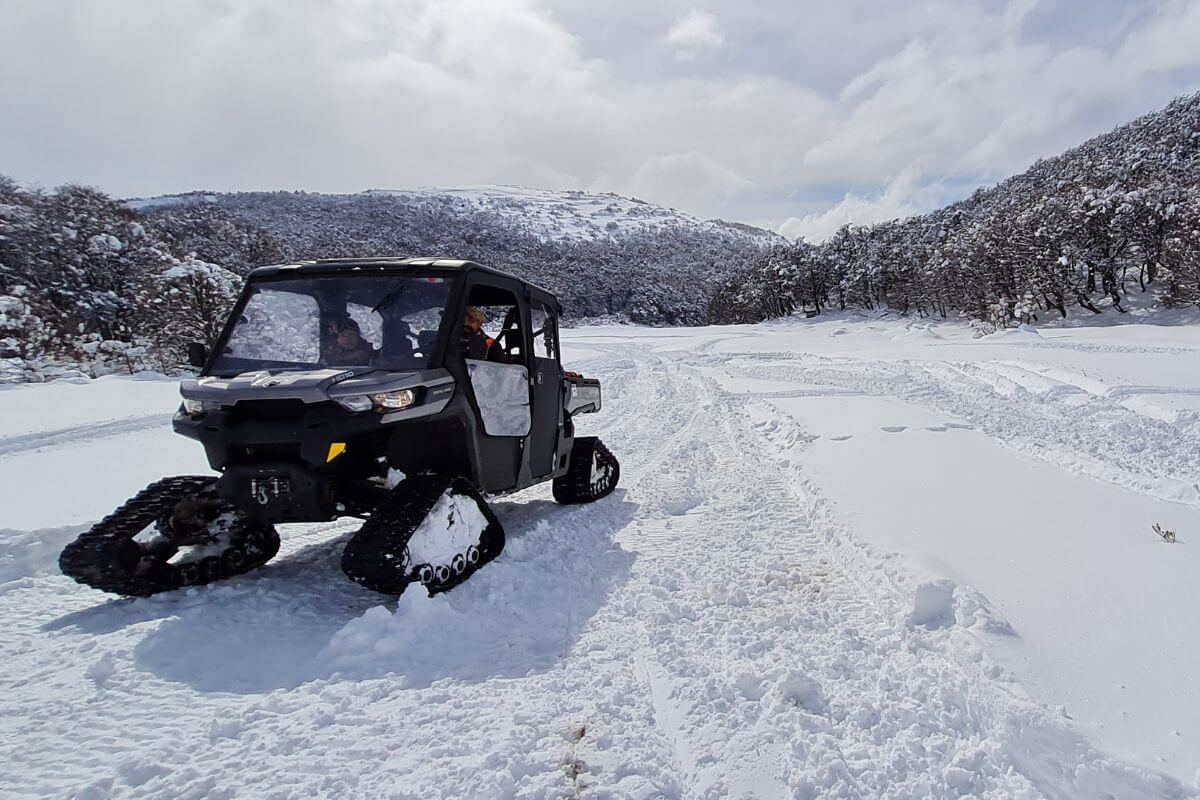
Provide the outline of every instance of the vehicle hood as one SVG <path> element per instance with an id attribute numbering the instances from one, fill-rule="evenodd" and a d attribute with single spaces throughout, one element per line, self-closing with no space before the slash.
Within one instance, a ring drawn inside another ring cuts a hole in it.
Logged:
<path id="1" fill-rule="evenodd" d="M 197 379 L 186 379 L 181 382 L 181 394 L 188 398 L 216 400 L 229 405 L 243 399 L 297 399 L 307 402 L 320 402 L 334 398 L 440 384 L 454 380 L 444 369 L 400 372 L 373 370 L 369 368 L 275 371 L 252 371 L 229 377 L 208 376 Z"/>

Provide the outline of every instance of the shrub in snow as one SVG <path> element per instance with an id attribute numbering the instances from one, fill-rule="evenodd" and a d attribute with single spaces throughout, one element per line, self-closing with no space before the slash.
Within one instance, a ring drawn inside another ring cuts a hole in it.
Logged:
<path id="1" fill-rule="evenodd" d="M 49 193 L 22 190 L 11 180 L 0 177 L 0 358 L 5 358 L 4 380 L 38 380 L 79 371 L 92 376 L 149 369 L 167 372 L 179 369 L 188 341 L 213 342 L 242 280 L 224 268 L 173 251 L 153 226 L 136 220 L 134 212 L 96 190 L 67 185 Z"/>
<path id="2" fill-rule="evenodd" d="M 186 349 L 189 342 L 201 342 L 210 347 L 214 345 L 242 286 L 241 277 L 219 266 L 189 257 L 181 261 L 175 261 L 158 273 L 147 277 L 137 289 L 139 315 L 134 319 L 135 329 L 146 331 L 151 360 L 159 371 L 173 372 L 186 363 Z"/>
<path id="3" fill-rule="evenodd" d="M 26 293 L 24 286 L 16 286 L 11 290 L 12 294 L 0 295 L 0 358 L 12 359 L 17 358 L 23 359 L 36 354 L 43 338 L 42 326 L 41 322 L 25 299 Z"/>
<path id="4" fill-rule="evenodd" d="M 993 323 L 980 320 L 969 320 L 968 324 L 974 331 L 973 338 L 977 339 L 995 333 L 997 329 Z"/>
<path id="5" fill-rule="evenodd" d="M 1027 292 L 1020 300 L 1014 302 L 1011 312 L 1014 319 L 1021 325 L 1027 325 L 1037 321 L 1036 308 L 1032 294 Z"/>
<path id="6" fill-rule="evenodd" d="M 1153 531 L 1161 537 L 1164 541 L 1173 543 L 1173 542 L 1177 541 L 1176 535 L 1174 531 L 1164 529 L 1156 522 L 1152 527 Z"/>

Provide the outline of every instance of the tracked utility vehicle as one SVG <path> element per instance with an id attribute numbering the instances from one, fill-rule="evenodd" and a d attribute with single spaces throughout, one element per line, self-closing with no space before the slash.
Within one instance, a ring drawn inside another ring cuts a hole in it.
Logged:
<path id="1" fill-rule="evenodd" d="M 62 571 L 80 583 L 121 595 L 144 595 L 222 579 L 264 565 L 279 549 L 278 523 L 321 522 L 348 515 L 366 520 L 345 546 L 341 567 L 351 579 L 376 591 L 397 594 L 416 581 L 433 593 L 454 586 L 497 555 L 504 545 L 504 530 L 484 499 L 550 480 L 559 503 L 592 502 L 612 492 L 619 478 L 619 463 L 597 438 L 575 436 L 573 417 L 601 409 L 600 383 L 562 370 L 558 334 L 561 304 L 546 290 L 475 263 L 454 260 L 377 258 L 309 261 L 253 270 L 212 352 L 193 344 L 189 356 L 200 375 L 181 383 L 182 404 L 172 423 L 176 432 L 199 441 L 218 476 L 169 477 L 153 483 L 68 546 L 59 558 Z"/>

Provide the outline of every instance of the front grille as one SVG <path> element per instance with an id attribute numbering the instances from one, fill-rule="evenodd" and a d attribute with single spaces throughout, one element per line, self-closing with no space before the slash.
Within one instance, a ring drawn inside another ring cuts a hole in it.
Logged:
<path id="1" fill-rule="evenodd" d="M 235 425 L 247 422 L 301 422 L 310 406 L 299 399 L 271 399 L 269 400 L 243 400 L 236 403 L 229 414 L 229 421 Z"/>
<path id="2" fill-rule="evenodd" d="M 300 459 L 301 448 L 299 443 L 271 443 L 269 444 L 237 445 L 229 447 L 227 451 L 228 462 L 238 464 L 273 462 L 294 462 Z"/>

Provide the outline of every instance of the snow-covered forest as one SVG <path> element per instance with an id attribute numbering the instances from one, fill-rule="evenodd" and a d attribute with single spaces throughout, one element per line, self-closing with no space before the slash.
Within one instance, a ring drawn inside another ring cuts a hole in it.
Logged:
<path id="1" fill-rule="evenodd" d="M 78 369 L 90 375 L 146 369 L 170 372 L 180 364 L 187 341 L 213 341 L 246 272 L 257 265 L 297 259 L 375 254 L 438 255 L 472 259 L 513 272 L 554 290 L 572 318 L 614 318 L 654 325 L 699 324 L 706 321 L 708 300 L 719 286 L 748 269 L 767 247 L 785 241 L 773 233 L 734 223 L 709 222 L 637 200 L 578 192 L 426 191 L 328 195 L 294 192 L 187 195 L 122 202 L 93 189 L 68 185 L 49 192 L 24 190 L 11 179 L 0 177 L 0 356 L 5 380 L 27 380 Z"/>
<path id="2" fill-rule="evenodd" d="M 373 254 L 441 255 L 472 259 L 511 271 L 552 289 L 574 318 L 607 318 L 661 326 L 756 321 L 803 311 L 890 308 L 910 316 L 967 316 L 989 327 L 1081 314 L 1122 313 L 1128 294 L 1155 289 L 1154 298 L 1175 306 L 1200 305 L 1200 95 L 1196 93 L 961 201 L 926 215 L 869 226 L 846 226 L 825 243 L 789 242 L 767 231 L 733 223 L 704 220 L 637 200 L 610 195 L 490 187 L 450 190 L 370 191 L 348 196 L 285 192 L 182 195 L 122 202 L 93 189 L 69 185 L 50 191 L 28 190 L 0 176 L 0 381 L 30 380 L 78 369 L 90 375 L 147 369 L 170 372 L 180 365 L 187 341 L 212 342 L 246 272 L 256 265 L 296 259 Z"/>
<path id="3" fill-rule="evenodd" d="M 1193 94 L 1054 158 L 1039 161 L 1023 173 L 932 213 L 870 226 L 845 226 L 824 244 L 795 243 L 764 254 L 750 276 L 731 281 L 714 301 L 711 317 L 716 322 L 751 321 L 787 315 L 800 308 L 814 314 L 826 309 L 889 307 L 907 314 L 944 317 L 959 312 L 993 326 L 1078 314 L 1124 313 L 1126 296 L 1157 282 L 1166 305 L 1200 305 L 1200 94 Z"/>
<path id="4" fill-rule="evenodd" d="M 81 371 L 93 376 L 115 371 L 174 371 L 183 361 L 188 341 L 213 341 L 241 285 L 241 277 L 228 270 L 186 254 L 159 230 L 139 219 L 139 215 L 97 190 L 67 185 L 52 192 L 24 191 L 11 179 L 0 176 L 0 382 L 34 380 Z M 250 240 L 253 234 L 242 226 L 237 229 Z"/>

